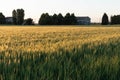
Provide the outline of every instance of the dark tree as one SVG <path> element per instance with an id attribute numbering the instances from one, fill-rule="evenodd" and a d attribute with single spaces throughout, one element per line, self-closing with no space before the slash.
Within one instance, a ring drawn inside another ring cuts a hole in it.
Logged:
<path id="1" fill-rule="evenodd" d="M 13 10 L 12 15 L 13 20 L 13 24 L 16 24 L 17 23 L 17 19 L 15 18 L 17 18 L 17 14 L 16 10 Z"/>
<path id="2" fill-rule="evenodd" d="M 65 15 L 64 22 L 65 20 L 65 25 L 70 25 L 71 23 L 71 17 L 70 13 L 68 13 Z"/>
<path id="3" fill-rule="evenodd" d="M 17 22 L 18 26 L 19 25 L 23 24 L 24 20 L 24 14 L 25 16 L 24 11 L 23 9 L 17 9 L 17 17 L 16 15 Z"/>
<path id="4" fill-rule="evenodd" d="M 1 13 L 0 14 L 0 24 L 5 24 L 6 22 L 5 16 Z"/>
<path id="5" fill-rule="evenodd" d="M 74 14 L 75 13 L 71 14 L 71 20 L 70 18 L 71 22 L 71 25 L 76 25 L 77 24 L 77 20 Z"/>
<path id="6" fill-rule="evenodd" d="M 44 25 L 45 23 L 45 14 L 43 13 L 39 19 L 38 25 L 39 24 L 40 25 Z"/>
<path id="7" fill-rule="evenodd" d="M 52 17 L 52 23 L 53 25 L 57 25 L 58 23 L 58 18 L 57 14 L 54 14 Z"/>
<path id="8" fill-rule="evenodd" d="M 45 15 L 46 25 L 50 25 L 51 23 L 51 17 L 47 12 Z"/>
<path id="9" fill-rule="evenodd" d="M 23 24 L 24 25 L 34 25 L 33 19 L 29 18 L 25 20 Z"/>
<path id="10" fill-rule="evenodd" d="M 60 12 L 58 15 L 58 25 L 64 25 L 64 18 Z"/>
<path id="11" fill-rule="evenodd" d="M 111 17 L 111 24 L 120 24 L 120 15 L 115 15 Z"/>
<path id="12" fill-rule="evenodd" d="M 105 12 L 102 18 L 102 25 L 108 25 L 109 23 L 108 17 L 106 13 Z"/>
<path id="13" fill-rule="evenodd" d="M 59 15 L 55 14 L 52 16 L 51 16 L 47 13 L 43 14 L 45 13 L 43 13 L 40 18 L 38 23 L 40 24 L 38 25 L 75 25 L 77 22 L 75 15 L 73 14 L 69 15 L 71 14 L 69 13 L 68 12 L 64 18 L 61 13 L 57 14 Z"/>
<path id="14" fill-rule="evenodd" d="M 50 25 L 51 23 L 51 15 L 50 17 L 48 13 L 43 14 L 45 13 L 43 13 L 40 18 L 38 23 L 41 25 Z"/>

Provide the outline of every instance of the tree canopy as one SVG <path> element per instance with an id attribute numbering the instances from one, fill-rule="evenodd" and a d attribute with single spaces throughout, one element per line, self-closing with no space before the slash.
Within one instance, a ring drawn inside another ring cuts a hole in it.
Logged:
<path id="1" fill-rule="evenodd" d="M 13 20 L 13 24 L 17 24 L 17 14 L 16 10 L 13 10 L 12 15 Z"/>
<path id="2" fill-rule="evenodd" d="M 108 16 L 105 12 L 102 18 L 102 25 L 108 25 L 109 23 Z"/>
<path id="3" fill-rule="evenodd" d="M 5 24 L 6 22 L 5 16 L 1 13 L 0 14 L 0 24 Z"/>
<path id="4" fill-rule="evenodd" d="M 120 24 L 120 15 L 115 15 L 111 17 L 111 24 Z"/>
<path id="5" fill-rule="evenodd" d="M 18 10 L 13 10 L 12 14 L 13 20 L 13 24 L 22 25 L 24 21 L 24 18 L 25 14 L 23 9 L 16 9 Z"/>
<path id="6" fill-rule="evenodd" d="M 27 18 L 29 19 L 24 20 L 23 25 L 34 25 L 33 19 L 31 18 Z"/>
<path id="7" fill-rule="evenodd" d="M 38 23 L 41 25 L 73 25 L 77 24 L 77 22 L 76 18 L 74 14 L 67 13 L 64 18 L 63 16 L 60 12 L 57 16 L 57 14 L 55 14 L 51 16 L 47 13 L 43 13 L 40 18 Z"/>
<path id="8" fill-rule="evenodd" d="M 19 25 L 23 24 L 24 20 L 24 15 L 25 17 L 24 10 L 22 9 L 17 9 L 17 17 L 16 15 L 17 22 L 18 26 Z"/>

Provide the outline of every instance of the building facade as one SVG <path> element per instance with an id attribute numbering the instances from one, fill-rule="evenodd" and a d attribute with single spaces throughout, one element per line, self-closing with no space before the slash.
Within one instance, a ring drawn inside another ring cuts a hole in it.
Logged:
<path id="1" fill-rule="evenodd" d="M 90 25 L 91 24 L 91 20 L 90 17 L 77 17 L 76 16 L 78 25 Z"/>
<path id="2" fill-rule="evenodd" d="M 13 24 L 13 17 L 6 17 L 6 23 L 9 24 Z"/>

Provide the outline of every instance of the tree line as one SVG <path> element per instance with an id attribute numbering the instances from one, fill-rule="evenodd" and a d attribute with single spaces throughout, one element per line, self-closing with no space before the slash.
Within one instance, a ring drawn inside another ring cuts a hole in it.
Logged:
<path id="1" fill-rule="evenodd" d="M 22 9 L 16 9 L 18 10 L 14 10 L 12 11 L 12 15 L 11 19 L 12 17 L 12 22 L 10 21 L 6 21 L 6 17 L 2 14 L 4 13 L 0 13 L 0 24 L 6 24 L 19 25 L 33 25 L 34 23 L 32 18 L 24 19 L 25 13 L 26 12 Z"/>
<path id="2" fill-rule="evenodd" d="M 48 13 L 43 13 L 40 18 L 38 23 L 40 24 L 38 25 L 76 25 L 77 24 L 77 20 L 74 14 L 73 12 L 73 14 L 67 13 L 63 18 L 63 16 L 60 12 L 58 15 L 56 14 L 50 16 Z"/>
<path id="3" fill-rule="evenodd" d="M 71 15 L 70 13 L 68 13 L 64 16 L 60 13 L 57 15 L 58 14 L 50 15 L 47 13 L 43 13 L 40 17 L 38 23 L 40 25 L 76 25 L 78 24 L 77 21 L 76 17 L 73 12 Z M 31 18 L 24 19 L 25 13 L 26 12 L 22 9 L 16 9 L 18 10 L 13 10 L 12 13 L 12 18 L 13 22 L 8 22 L 7 23 L 6 18 L 1 12 L 0 15 L 0 24 L 6 24 L 21 25 L 34 25 L 33 19 Z M 107 14 L 105 12 L 102 18 L 102 23 L 100 24 L 104 25 L 113 24 L 111 25 L 116 24 L 120 24 L 120 15 L 116 15 L 112 16 L 111 17 L 109 22 L 109 18 Z"/>
<path id="4" fill-rule="evenodd" d="M 116 15 L 112 16 L 111 17 L 109 22 L 109 18 L 107 14 L 105 12 L 102 18 L 102 25 L 106 25 L 111 24 L 112 25 L 116 24 L 120 24 L 120 15 Z"/>
<path id="5" fill-rule="evenodd" d="M 39 19 L 38 24 L 41 25 L 76 25 L 77 24 L 77 20 L 75 15 L 73 14 L 75 13 L 69 14 L 71 13 L 68 13 L 64 16 L 60 13 L 57 15 L 58 14 L 50 15 L 47 13 L 43 13 Z M 16 9 L 18 10 L 13 10 L 12 13 L 12 18 L 13 22 L 8 22 L 7 23 L 6 18 L 1 12 L 0 15 L 0 24 L 5 24 L 20 25 L 33 25 L 34 23 L 32 18 L 29 18 L 24 20 L 25 12 L 23 9 Z"/>

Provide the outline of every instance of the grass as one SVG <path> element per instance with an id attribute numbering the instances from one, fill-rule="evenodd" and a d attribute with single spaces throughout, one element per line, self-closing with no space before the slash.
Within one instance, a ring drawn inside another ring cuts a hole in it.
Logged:
<path id="1" fill-rule="evenodd" d="M 5 27 L 0 27 L 0 80 L 119 80 L 120 68 L 120 28 L 118 27 L 102 27 L 93 26 L 95 27 L 70 26 L 61 27 L 59 26 L 55 27 L 49 26 L 36 27 L 34 26 L 28 27 L 30 26 L 22 27 L 13 26 L 7 27 L 9 26 L 3 26 Z"/>

